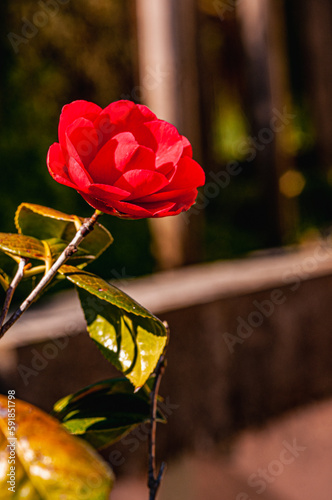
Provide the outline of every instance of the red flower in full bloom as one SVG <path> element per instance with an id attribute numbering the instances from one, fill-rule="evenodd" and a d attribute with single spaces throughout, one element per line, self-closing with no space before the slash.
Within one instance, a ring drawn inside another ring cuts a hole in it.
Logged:
<path id="1" fill-rule="evenodd" d="M 180 135 L 175 127 L 166 121 L 160 120 L 145 106 L 124 100 L 115 102 L 103 109 L 95 104 L 83 100 L 73 102 L 63 108 L 59 124 L 59 143 L 55 143 L 50 147 L 47 158 L 47 163 L 50 174 L 57 182 L 76 189 L 92 207 L 106 213 L 128 218 L 162 217 L 177 214 L 190 208 L 197 195 L 197 188 L 205 183 L 205 175 L 199 164 L 192 159 L 192 151 L 190 143 L 185 137 Z"/>

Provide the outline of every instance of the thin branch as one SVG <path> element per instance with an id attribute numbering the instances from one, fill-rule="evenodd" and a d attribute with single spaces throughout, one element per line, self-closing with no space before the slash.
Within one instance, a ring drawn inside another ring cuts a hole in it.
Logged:
<path id="1" fill-rule="evenodd" d="M 35 301 L 38 296 L 46 287 L 56 274 L 58 270 L 77 250 L 79 245 L 82 241 L 92 230 L 97 220 L 103 213 L 98 210 L 96 210 L 92 217 L 86 220 L 81 226 L 73 239 L 59 257 L 49 270 L 43 277 L 35 288 L 17 310 L 13 314 L 0 330 L 0 340 L 6 332 L 20 317 L 30 306 Z"/>
<path id="2" fill-rule="evenodd" d="M 149 446 L 148 484 L 150 492 L 149 500 L 155 500 L 166 466 L 165 462 L 162 462 L 158 475 L 156 471 L 156 438 L 157 416 L 157 401 L 161 380 L 165 370 L 165 356 L 168 343 L 169 333 L 168 327 L 166 324 L 167 332 L 167 342 L 163 353 L 160 357 L 155 370 L 155 381 L 150 396 L 151 400 L 150 419 Z"/>
<path id="3" fill-rule="evenodd" d="M 24 271 L 24 278 L 32 277 L 38 275 L 36 274 L 44 273 L 45 275 L 45 265 L 41 265 L 39 266 L 35 266 L 31 268 L 26 267 Z"/>
<path id="4" fill-rule="evenodd" d="M 12 298 L 17 287 L 23 277 L 24 273 L 24 268 L 27 262 L 27 259 L 21 257 L 18 267 L 17 271 L 14 277 L 7 290 L 4 304 L 1 312 L 0 321 L 0 329 L 3 324 L 8 313 Z"/>

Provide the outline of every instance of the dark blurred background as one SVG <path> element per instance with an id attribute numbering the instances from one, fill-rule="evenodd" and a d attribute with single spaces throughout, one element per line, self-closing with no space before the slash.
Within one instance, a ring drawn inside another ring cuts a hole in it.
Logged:
<path id="1" fill-rule="evenodd" d="M 119 273 L 135 277 L 155 270 L 193 262 L 236 257 L 258 249 L 264 249 L 309 239 L 329 229 L 332 210 L 332 120 L 332 67 L 330 63 L 332 44 L 332 4 L 327 0 L 258 1 L 254 0 L 206 0 L 169 2 L 168 18 L 164 13 L 160 22 L 173 35 L 161 46 L 151 41 L 158 64 L 144 63 L 149 56 L 142 40 L 150 28 L 152 38 L 156 22 L 151 11 L 144 14 L 144 1 L 120 0 L 44 0 L 3 0 L 1 20 L 0 131 L 1 181 L 0 210 L 1 231 L 12 231 L 14 211 L 21 201 L 37 203 L 84 216 L 91 214 L 91 208 L 77 194 L 53 181 L 47 171 L 45 160 L 49 145 L 56 141 L 58 118 L 63 105 L 75 99 L 91 100 L 103 107 L 112 101 L 125 98 L 150 105 L 161 118 L 169 119 L 193 142 L 194 156 L 206 169 L 207 184 L 200 194 L 196 205 L 181 227 L 194 234 L 196 251 L 184 243 L 179 256 L 169 262 L 159 255 L 158 244 L 151 245 L 156 228 L 145 221 L 124 222 L 105 216 L 102 222 L 113 232 L 116 242 L 96 267 L 110 278 Z M 158 88 L 166 82 L 174 90 L 168 102 L 158 96 Z M 178 113 L 165 116 L 159 106 L 182 111 L 186 116 L 182 120 Z M 190 101 L 190 89 L 194 89 L 194 98 Z M 188 124 L 197 124 L 194 133 Z"/>

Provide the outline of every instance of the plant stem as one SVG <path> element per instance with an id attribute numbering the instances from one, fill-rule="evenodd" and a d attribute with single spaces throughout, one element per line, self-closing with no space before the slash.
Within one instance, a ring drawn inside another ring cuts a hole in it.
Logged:
<path id="1" fill-rule="evenodd" d="M 58 270 L 77 250 L 79 245 L 82 241 L 92 230 L 97 220 L 103 213 L 98 210 L 96 210 L 91 218 L 85 220 L 85 221 L 79 229 L 73 239 L 65 249 L 49 270 L 43 277 L 38 284 L 30 294 L 4 325 L 0 328 L 0 340 L 6 332 L 20 317 L 30 306 L 35 301 L 38 296 L 46 287 L 56 274 Z"/>
<path id="2" fill-rule="evenodd" d="M 0 321 L 0 328 L 1 328 L 4 322 L 8 312 L 12 299 L 14 293 L 19 283 L 23 277 L 24 273 L 24 268 L 27 262 L 27 259 L 21 257 L 18 267 L 17 271 L 15 275 L 6 292 L 6 295 L 4 304 L 1 312 Z"/>
<path id="3" fill-rule="evenodd" d="M 155 372 L 155 379 L 151 394 L 150 428 L 149 437 L 149 455 L 148 478 L 148 487 L 150 491 L 149 500 L 155 500 L 165 469 L 166 464 L 163 462 L 157 475 L 156 470 L 156 431 L 157 421 L 156 422 L 157 415 L 157 399 L 162 376 L 165 370 L 165 350 L 160 357 Z"/>

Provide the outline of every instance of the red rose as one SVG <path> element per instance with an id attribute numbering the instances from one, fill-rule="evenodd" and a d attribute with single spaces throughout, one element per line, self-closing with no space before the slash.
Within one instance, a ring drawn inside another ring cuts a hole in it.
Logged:
<path id="1" fill-rule="evenodd" d="M 131 218 L 162 217 L 177 214 L 190 208 L 197 195 L 197 188 L 205 183 L 204 171 L 192 158 L 192 151 L 190 143 L 185 137 L 180 135 L 174 126 L 158 118 L 145 106 L 123 100 L 112 103 L 104 109 L 92 103 L 84 101 L 76 101 L 63 107 L 59 125 L 59 143 L 54 143 L 49 149 L 47 163 L 50 174 L 57 182 L 76 189 L 91 206 L 103 212 L 123 217 Z"/>

